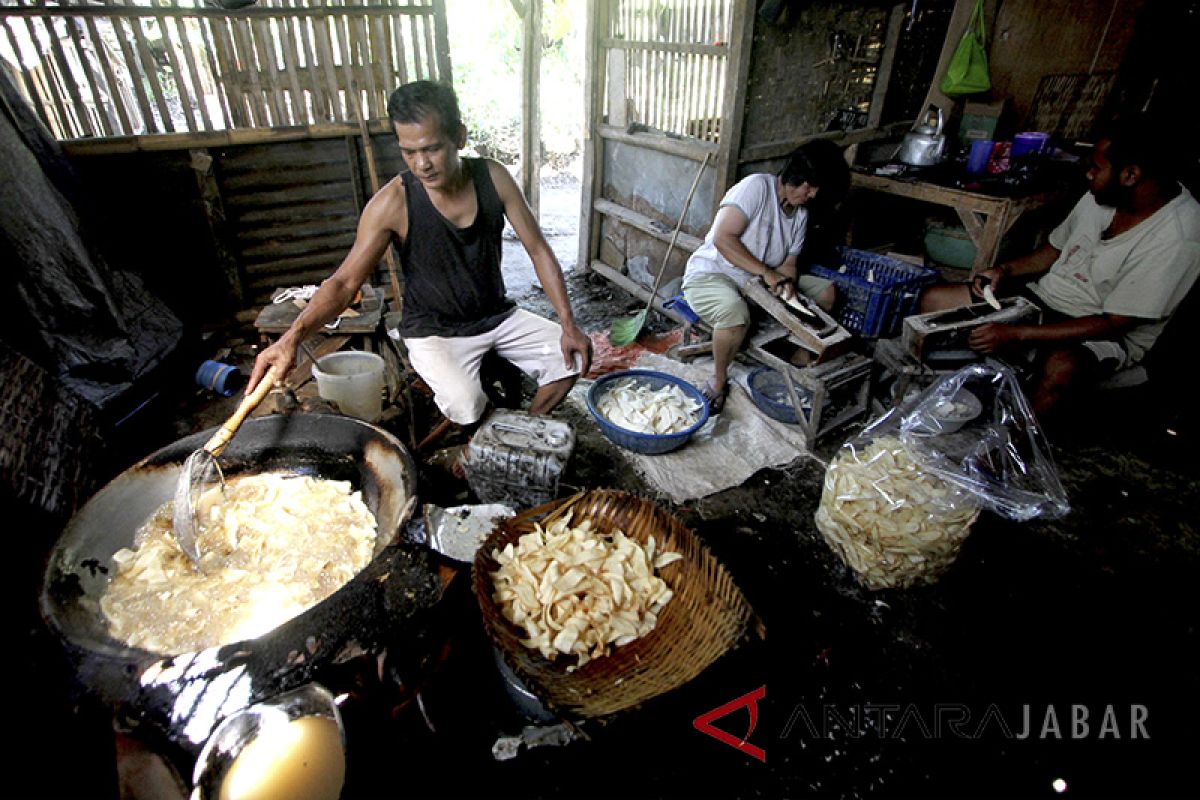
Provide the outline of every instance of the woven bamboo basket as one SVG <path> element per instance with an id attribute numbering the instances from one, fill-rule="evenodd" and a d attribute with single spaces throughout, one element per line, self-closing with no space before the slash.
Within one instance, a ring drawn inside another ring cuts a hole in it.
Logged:
<path id="1" fill-rule="evenodd" d="M 473 585 L 488 635 L 514 673 L 547 707 L 560 714 L 582 718 L 602 716 L 625 710 L 689 682 L 740 640 L 754 612 L 725 569 L 690 530 L 651 501 L 623 492 L 597 489 L 550 503 L 501 522 L 479 549 L 473 565 Z M 567 655 L 551 661 L 519 642 L 524 633 L 505 619 L 493 597 L 492 573 L 500 567 L 491 554 L 533 530 L 536 521 L 546 525 L 570 513 L 574 525 L 590 519 L 594 529 L 604 533 L 616 528 L 643 544 L 653 535 L 660 550 L 677 552 L 685 556 L 661 572 L 675 595 L 660 614 L 654 631 L 572 672 L 566 671 L 577 659 Z"/>

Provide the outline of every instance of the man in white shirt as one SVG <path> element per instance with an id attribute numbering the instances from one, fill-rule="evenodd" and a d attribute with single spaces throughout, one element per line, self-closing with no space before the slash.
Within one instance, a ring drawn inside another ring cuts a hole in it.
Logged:
<path id="1" fill-rule="evenodd" d="M 798 276 L 798 257 L 804 245 L 807 222 L 806 206 L 823 184 L 837 186 L 849 170 L 840 152 L 834 154 L 819 145 L 803 145 L 790 154 L 788 162 L 778 174 L 755 173 L 739 181 L 726 194 L 701 247 L 694 252 L 686 266 L 683 283 L 684 299 L 700 318 L 713 327 L 714 376 L 702 389 L 714 414 L 722 410 L 728 391 L 727 370 L 747 333 L 751 313 L 739 290 L 750 280 L 760 276 L 770 290 L 786 300 L 798 290 L 827 310 L 832 308 L 837 294 L 831 281 L 809 275 Z"/>
<path id="2" fill-rule="evenodd" d="M 1080 386 L 1141 361 L 1200 274 L 1200 203 L 1175 179 L 1177 158 L 1148 125 L 1128 122 L 1102 137 L 1093 150 L 1089 171 L 1090 193 L 1082 197 L 1066 220 L 1052 232 L 1046 245 L 1030 254 L 978 273 L 971 284 L 933 286 L 922 296 L 921 311 L 935 311 L 977 302 L 988 280 L 997 294 L 1022 294 L 1044 309 L 1041 325 L 987 324 L 972 332 L 970 346 L 981 353 L 1000 353 L 1022 342 L 1039 346 L 1041 371 L 1032 399 L 1033 410 L 1041 417 L 1053 411 L 1068 394 Z M 1008 278 L 1034 279 L 1023 285 Z"/>

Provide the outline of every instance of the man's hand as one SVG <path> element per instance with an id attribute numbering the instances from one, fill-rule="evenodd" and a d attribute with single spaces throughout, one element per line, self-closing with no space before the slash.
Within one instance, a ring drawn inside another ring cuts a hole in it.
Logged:
<path id="1" fill-rule="evenodd" d="M 1008 273 L 1001 267 L 994 267 L 981 271 L 975 275 L 972 282 L 973 294 L 978 297 L 982 297 L 984 286 L 991 285 L 994 294 L 999 294 L 999 288 L 1002 282 Z"/>
<path id="2" fill-rule="evenodd" d="M 979 352 L 989 354 L 1004 348 L 1008 345 L 1022 339 L 1022 330 L 1020 326 L 1000 323 L 990 323 L 978 327 L 970 333 L 968 342 L 971 348 Z"/>
<path id="3" fill-rule="evenodd" d="M 244 392 L 249 395 L 271 366 L 276 366 L 276 381 L 281 385 L 294 365 L 296 348 L 288 342 L 286 336 L 260 352 L 257 357 L 250 377 Z"/>
<path id="4" fill-rule="evenodd" d="M 577 353 L 580 360 L 579 374 L 581 377 L 589 371 L 592 355 L 592 344 L 588 336 L 574 323 L 567 325 L 562 325 L 563 331 L 561 338 L 561 348 L 566 366 L 574 368 Z"/>

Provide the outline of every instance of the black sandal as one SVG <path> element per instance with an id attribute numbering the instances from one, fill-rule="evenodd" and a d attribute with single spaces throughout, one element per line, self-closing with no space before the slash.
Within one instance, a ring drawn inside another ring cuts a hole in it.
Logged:
<path id="1" fill-rule="evenodd" d="M 708 400 L 710 413 L 719 415 L 722 411 L 729 393 L 729 383 L 727 382 L 724 390 L 720 391 L 716 390 L 711 381 L 706 381 L 701 390 L 701 394 Z"/>

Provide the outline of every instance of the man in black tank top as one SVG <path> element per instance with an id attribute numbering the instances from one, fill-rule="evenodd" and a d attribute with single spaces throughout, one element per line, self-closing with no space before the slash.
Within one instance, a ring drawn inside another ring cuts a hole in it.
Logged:
<path id="1" fill-rule="evenodd" d="M 335 273 L 326 280 L 286 333 L 259 355 L 247 387 L 249 393 L 272 365 L 281 381 L 294 365 L 298 344 L 345 309 L 395 239 L 399 246 L 405 277 L 403 317 L 399 327 L 413 366 L 434 392 L 437 405 L 449 419 L 466 427 L 479 422 L 487 403 L 479 378 L 480 361 L 492 349 L 538 381 L 530 411 L 546 414 L 561 402 L 579 375 L 588 370 L 591 354 L 590 340 L 575 323 L 559 265 L 513 178 L 501 164 L 489 159 L 462 159 L 457 152 L 465 146 L 466 133 L 452 88 L 427 81 L 404 84 L 392 94 L 387 108 L 408 170 L 377 191 L 362 213 L 353 247 Z M 505 296 L 501 269 L 501 237 L 506 217 L 513 226 L 560 321 L 555 323 L 518 308 Z"/>

